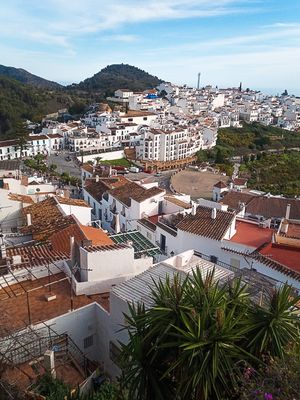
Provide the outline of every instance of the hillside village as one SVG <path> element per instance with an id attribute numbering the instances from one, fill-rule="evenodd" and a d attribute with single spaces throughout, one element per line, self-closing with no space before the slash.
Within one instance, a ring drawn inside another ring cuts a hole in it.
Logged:
<path id="1" fill-rule="evenodd" d="M 232 176 L 227 176 L 206 163 L 195 165 L 197 151 L 215 148 L 219 128 L 232 127 L 239 129 L 245 123 L 259 122 L 264 125 L 281 127 L 288 131 L 300 131 L 300 99 L 286 94 L 274 97 L 243 88 L 221 89 L 210 86 L 197 89 L 162 82 L 158 87 L 139 93 L 121 88 L 106 100 L 111 104 L 92 104 L 80 119 L 62 123 L 48 117 L 43 120 L 39 134 L 30 133 L 24 145 L 17 139 L 0 141 L 0 363 L 0 382 L 8 391 L 11 384 L 30 393 L 37 376 L 46 371 L 84 393 L 92 378 L 105 375 L 115 380 L 122 372 L 117 358 L 121 350 L 120 343 L 129 343 L 129 332 L 120 328 L 124 323 L 124 313 L 129 313 L 131 304 L 143 304 L 148 309 L 153 304 L 152 291 L 157 283 L 178 276 L 191 276 L 197 269 L 203 278 L 212 273 L 215 281 L 228 284 L 238 279 L 247 286 L 253 303 L 261 305 L 268 294 L 286 283 L 291 286 L 296 296 L 300 290 L 300 197 L 288 198 L 250 189 L 245 178 L 240 178 L 237 166 Z M 54 176 L 24 167 L 25 160 L 38 156 L 67 157 L 66 163 L 73 161 L 80 174 L 80 183 L 76 186 L 64 185 Z M 207 196 L 192 195 L 193 182 L 189 194 L 175 187 L 174 178 L 183 171 L 196 177 L 209 176 L 211 185 L 205 184 Z M 119 165 L 125 158 L 129 164 L 128 169 Z M 112 104 L 118 105 L 119 111 L 112 110 Z"/>

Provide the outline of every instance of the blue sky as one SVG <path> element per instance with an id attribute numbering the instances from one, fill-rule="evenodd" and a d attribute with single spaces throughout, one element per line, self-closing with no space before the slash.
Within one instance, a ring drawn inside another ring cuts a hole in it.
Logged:
<path id="1" fill-rule="evenodd" d="M 11 0 L 1 2 L 0 15 L 0 64 L 21 67 L 48 79 L 66 83 L 77 82 L 90 76 L 109 64 L 122 62 L 137 66 L 165 80 L 196 85 L 198 71 L 202 73 L 202 83 L 223 86 L 237 86 L 241 80 L 244 86 L 274 91 L 286 88 L 292 92 L 300 93 L 300 0 L 154 0 L 150 1 L 132 0 Z"/>

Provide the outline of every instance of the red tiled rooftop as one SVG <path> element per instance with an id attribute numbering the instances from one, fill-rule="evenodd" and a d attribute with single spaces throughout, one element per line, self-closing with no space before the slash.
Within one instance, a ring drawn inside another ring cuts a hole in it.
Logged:
<path id="1" fill-rule="evenodd" d="M 148 220 L 155 224 L 158 222 L 159 218 L 160 215 L 157 214 L 157 215 L 150 216 L 149 215 Z"/>
<path id="2" fill-rule="evenodd" d="M 229 240 L 232 242 L 238 243 L 257 248 L 261 246 L 266 243 L 270 242 L 272 239 L 272 235 L 274 232 L 272 229 L 259 227 L 257 224 L 253 224 L 248 222 L 240 221 L 236 221 L 236 227 L 237 233 Z"/>
<path id="3" fill-rule="evenodd" d="M 88 226 L 80 225 L 80 227 L 83 232 L 88 240 L 91 240 L 93 245 L 98 246 L 102 246 L 114 244 L 114 243 L 106 233 L 101 229 L 96 228 Z"/>
<path id="4" fill-rule="evenodd" d="M 284 265 L 293 270 L 300 273 L 300 249 L 294 248 L 290 248 L 286 246 L 275 244 L 270 243 L 269 245 L 260 250 L 260 254 L 265 256 Z"/>

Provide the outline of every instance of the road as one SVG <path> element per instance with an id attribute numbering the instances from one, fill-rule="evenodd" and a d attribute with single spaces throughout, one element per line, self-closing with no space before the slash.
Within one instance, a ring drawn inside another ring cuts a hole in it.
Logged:
<path id="1" fill-rule="evenodd" d="M 80 178 L 81 177 L 80 166 L 76 165 L 73 159 L 72 155 L 67 152 L 63 152 L 58 154 L 59 155 L 51 154 L 47 159 L 47 164 L 49 165 L 53 164 L 57 165 L 57 172 L 61 174 L 61 173 L 66 172 L 73 176 Z M 167 193 L 171 193 L 170 188 L 170 179 L 175 170 L 162 171 L 160 176 L 156 176 L 141 172 L 139 173 L 129 173 L 124 176 L 131 180 L 135 181 L 144 179 L 152 176 L 159 184 L 159 187 L 166 190 Z M 71 161 L 67 161 L 66 158 L 70 155 Z"/>
<path id="2" fill-rule="evenodd" d="M 67 152 L 62 152 L 64 153 L 60 153 L 56 156 L 55 154 L 51 154 L 47 159 L 47 161 L 48 165 L 53 164 L 57 165 L 57 172 L 61 174 L 61 173 L 66 172 L 75 177 L 80 178 L 81 174 L 79 166 L 77 166 L 73 160 L 72 155 L 70 155 L 71 161 L 66 161 L 66 157 L 68 157 L 69 153 Z"/>

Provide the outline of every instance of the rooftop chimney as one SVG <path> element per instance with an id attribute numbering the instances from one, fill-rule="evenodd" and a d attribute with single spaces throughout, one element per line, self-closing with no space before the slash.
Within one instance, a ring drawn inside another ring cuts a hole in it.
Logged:
<path id="1" fill-rule="evenodd" d="M 72 263 L 73 263 L 75 254 L 74 243 L 74 236 L 70 236 L 70 258 Z"/>
<path id="2" fill-rule="evenodd" d="M 99 175 L 96 175 L 96 183 L 100 182 L 99 181 Z"/>
<path id="3" fill-rule="evenodd" d="M 211 217 L 212 219 L 216 219 L 217 212 L 216 208 L 213 208 L 211 212 Z"/>
<path id="4" fill-rule="evenodd" d="M 286 213 L 285 218 L 288 220 L 290 218 L 290 214 L 291 204 L 287 204 Z"/>
<path id="5" fill-rule="evenodd" d="M 54 351 L 52 350 L 47 350 L 44 354 L 44 366 L 47 372 L 49 372 L 53 378 L 56 378 L 55 362 L 54 355 Z"/>
<path id="6" fill-rule="evenodd" d="M 120 233 L 120 217 L 118 212 L 115 217 L 115 233 Z"/>
<path id="7" fill-rule="evenodd" d="M 0 246 L 0 251 L 1 255 L 0 253 L 2 259 L 5 259 L 7 255 L 6 252 L 6 246 L 3 242 Z"/>
<path id="8" fill-rule="evenodd" d="M 27 219 L 27 226 L 33 225 L 32 224 L 31 217 L 31 214 L 28 214 L 26 215 Z"/>
<path id="9" fill-rule="evenodd" d="M 194 217 L 196 215 L 197 207 L 198 206 L 194 203 L 192 206 L 192 210 L 191 213 Z"/>

